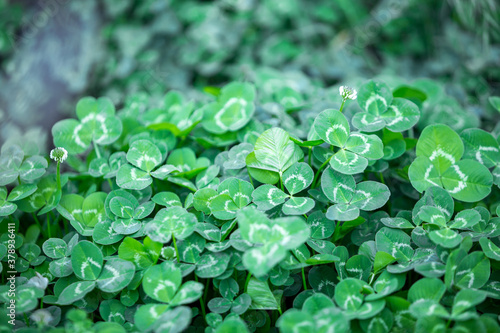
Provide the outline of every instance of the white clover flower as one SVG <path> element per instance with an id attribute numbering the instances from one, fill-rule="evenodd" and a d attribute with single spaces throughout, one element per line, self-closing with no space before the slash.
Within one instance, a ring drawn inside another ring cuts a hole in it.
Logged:
<path id="1" fill-rule="evenodd" d="M 25 285 L 28 286 L 33 286 L 42 290 L 45 290 L 47 287 L 49 282 L 48 278 L 45 277 L 40 274 L 41 273 L 36 272 L 36 276 L 32 277 Z"/>
<path id="2" fill-rule="evenodd" d="M 30 317 L 34 322 L 43 326 L 48 325 L 53 319 L 53 318 L 52 314 L 48 311 L 44 309 L 39 309 L 32 313 Z"/>
<path id="3" fill-rule="evenodd" d="M 57 162 L 63 163 L 66 159 L 67 159 L 68 155 L 67 151 L 63 148 L 62 147 L 59 147 L 52 149 L 50 153 L 50 158 Z"/>
<path id="4" fill-rule="evenodd" d="M 345 100 L 349 99 L 354 100 L 357 98 L 357 91 L 353 88 L 346 86 L 340 86 L 339 91 L 341 97 Z"/>

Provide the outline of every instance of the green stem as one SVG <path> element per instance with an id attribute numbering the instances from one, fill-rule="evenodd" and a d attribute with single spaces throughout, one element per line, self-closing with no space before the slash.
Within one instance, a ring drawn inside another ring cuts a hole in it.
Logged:
<path id="1" fill-rule="evenodd" d="M 204 297 L 203 295 L 204 300 L 208 299 L 208 294 L 210 282 L 210 278 L 208 278 L 206 282 L 204 292 Z"/>
<path id="2" fill-rule="evenodd" d="M 251 176 L 248 168 L 247 167 L 247 171 L 251 185 L 254 186 L 252 177 Z"/>
<path id="3" fill-rule="evenodd" d="M 319 176 L 321 174 L 321 170 L 328 164 L 333 156 L 332 154 L 322 165 L 321 165 L 316 174 L 313 181 L 311 188 L 314 189 L 316 187 Z"/>
<path id="4" fill-rule="evenodd" d="M 40 229 L 41 232 L 44 237 L 46 237 L 46 235 L 44 231 L 44 228 L 42 226 L 35 213 L 32 213 L 32 215 L 36 223 Z"/>
<path id="5" fill-rule="evenodd" d="M 378 174 L 381 182 L 384 184 L 385 184 L 384 178 L 382 172 L 379 172 Z"/>
<path id="6" fill-rule="evenodd" d="M 369 285 L 371 285 L 375 277 L 375 274 L 374 273 L 370 273 L 371 277 L 370 278 Z"/>
<path id="7" fill-rule="evenodd" d="M 61 187 L 60 174 L 60 162 L 57 162 L 56 173 L 56 180 L 57 190 L 60 191 L 61 191 Z"/>
<path id="8" fill-rule="evenodd" d="M 238 223 L 234 223 L 232 227 L 228 230 L 224 236 L 222 237 L 221 241 L 222 243 L 231 232 L 237 224 Z"/>
<path id="9" fill-rule="evenodd" d="M 173 244 L 175 249 L 176 255 L 177 263 L 181 263 L 180 262 L 179 254 L 176 242 L 175 236 L 172 232 L 172 236 Z"/>
<path id="10" fill-rule="evenodd" d="M 282 175 L 280 171 L 280 186 L 282 191 L 284 192 L 284 188 L 282 180 Z"/>
<path id="11" fill-rule="evenodd" d="M 308 162 L 310 167 L 312 168 L 312 147 L 309 147 Z"/>
<path id="12" fill-rule="evenodd" d="M 48 214 L 46 214 L 47 232 L 48 230 L 48 238 L 51 238 L 51 230 L 50 215 Z"/>
<path id="13" fill-rule="evenodd" d="M 278 311 L 281 317 L 282 314 L 282 311 L 280 307 L 278 307 Z"/>
<path id="14" fill-rule="evenodd" d="M 203 318 L 206 322 L 206 312 L 205 308 L 204 299 L 203 295 L 202 295 L 199 301 L 200 301 L 200 304 Z M 195 281 L 198 282 L 198 278 L 195 273 Z"/>
<path id="15" fill-rule="evenodd" d="M 252 275 L 250 272 L 249 272 L 246 279 L 244 287 L 244 291 L 246 292 L 247 291 L 247 287 L 249 283 L 250 279 Z"/>
<path id="16" fill-rule="evenodd" d="M 342 113 L 344 105 L 346 101 L 346 99 L 343 99 L 339 112 L 341 112 Z"/>
<path id="17" fill-rule="evenodd" d="M 94 147 L 97 157 L 97 158 L 101 158 L 101 156 L 98 146 L 95 142 L 95 140 L 93 143 Z"/>
<path id="18" fill-rule="evenodd" d="M 305 275 L 304 267 L 302 267 L 302 277 L 304 289 L 305 290 L 309 289 L 307 287 L 307 285 Z"/>

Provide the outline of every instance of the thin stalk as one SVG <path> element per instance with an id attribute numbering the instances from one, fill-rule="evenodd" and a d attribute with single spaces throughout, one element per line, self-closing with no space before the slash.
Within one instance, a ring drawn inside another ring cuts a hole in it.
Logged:
<path id="1" fill-rule="evenodd" d="M 333 156 L 333 155 L 325 161 L 320 167 L 316 173 L 311 187 L 313 190 L 316 187 L 318 179 L 322 169 L 328 164 Z"/>
<path id="2" fill-rule="evenodd" d="M 94 147 L 97 157 L 97 158 L 101 158 L 101 156 L 98 146 L 95 142 L 94 140 L 93 143 Z"/>
<path id="3" fill-rule="evenodd" d="M 246 292 L 247 291 L 247 287 L 249 283 L 250 279 L 252 275 L 250 272 L 249 272 L 246 279 L 244 287 L 244 291 Z"/>
<path id="4" fill-rule="evenodd" d="M 375 277 L 375 274 L 371 273 L 369 274 L 371 275 L 370 278 L 369 285 L 371 285 Z"/>
<path id="5" fill-rule="evenodd" d="M 56 180 L 57 190 L 60 191 L 61 191 L 61 187 L 60 174 L 60 162 L 57 162 L 56 173 Z"/>
<path id="6" fill-rule="evenodd" d="M 46 237 L 46 235 L 44 231 L 44 228 L 42 226 L 35 213 L 32 213 L 32 215 L 37 225 L 38 225 L 43 236 Z"/>
<path id="7" fill-rule="evenodd" d="M 342 104 L 341 104 L 339 112 L 341 112 L 342 113 L 344 105 L 346 101 L 346 99 L 343 99 Z"/>
<path id="8" fill-rule="evenodd" d="M 380 172 L 378 173 L 380 181 L 384 184 L 385 184 L 384 178 L 382 172 Z"/>
<path id="9" fill-rule="evenodd" d="M 309 289 L 307 287 L 307 285 L 305 275 L 304 267 L 302 267 L 302 277 L 304 289 L 305 290 Z"/>
<path id="10" fill-rule="evenodd" d="M 51 230 L 50 215 L 48 214 L 46 214 L 46 221 L 47 225 L 48 237 L 51 238 Z"/>
<path id="11" fill-rule="evenodd" d="M 312 147 L 309 147 L 308 162 L 309 165 L 312 169 Z"/>
<path id="12" fill-rule="evenodd" d="M 204 302 L 205 303 L 203 295 L 202 295 L 199 301 L 200 301 L 201 310 L 202 312 L 203 318 L 206 322 L 206 313 L 205 306 Z M 198 278 L 195 273 L 194 277 L 195 275 L 195 281 L 198 282 Z"/>
<path id="13" fill-rule="evenodd" d="M 252 177 L 251 176 L 248 168 L 247 167 L 247 171 L 251 185 L 254 186 Z"/>
<path id="14" fill-rule="evenodd" d="M 284 192 L 284 188 L 282 178 L 281 171 L 280 174 L 280 186 L 282 191 Z"/>
<path id="15" fill-rule="evenodd" d="M 208 294 L 210 282 L 210 279 L 207 279 L 205 286 L 204 294 L 203 296 L 204 300 L 208 299 Z"/>
<path id="16" fill-rule="evenodd" d="M 172 238 L 174 247 L 176 254 L 177 263 L 181 263 L 180 262 L 179 254 L 176 242 L 175 236 L 172 232 Z"/>
<path id="17" fill-rule="evenodd" d="M 233 229 L 237 224 L 236 222 L 226 233 L 223 237 L 222 236 L 221 242 L 225 240 L 228 235 L 230 234 Z"/>

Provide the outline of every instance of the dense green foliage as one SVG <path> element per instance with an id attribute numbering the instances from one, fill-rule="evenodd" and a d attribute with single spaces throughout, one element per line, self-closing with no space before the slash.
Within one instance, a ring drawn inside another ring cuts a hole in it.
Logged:
<path id="1" fill-rule="evenodd" d="M 308 97 L 289 87 L 271 85 L 270 91 L 248 82 L 234 82 L 213 91 L 212 102 L 188 101 L 177 91 L 167 93 L 161 106 L 153 108 L 142 100 L 133 100 L 118 111 L 109 99 L 85 97 L 76 104 L 76 119 L 61 120 L 51 128 L 56 148 L 51 152 L 52 164 L 27 146 L 3 145 L 1 153 L 0 191 L 2 224 L 2 278 L 13 270 L 19 272 L 16 294 L 16 329 L 58 332 L 57 326 L 79 331 L 177 332 L 205 327 L 205 332 L 266 331 L 276 328 L 283 332 L 310 332 L 319 331 L 352 332 L 426 331 L 431 330 L 498 331 L 498 262 L 500 258 L 499 175 L 500 163 L 499 135 L 472 127 L 478 117 L 466 112 L 442 119 L 442 123 L 427 125 L 425 119 L 436 114 L 432 105 L 448 99 L 435 81 L 417 80 L 400 86 L 372 80 L 362 84 L 357 92 L 353 88 L 323 89 L 327 97 L 320 113 L 308 104 Z M 16 264 L 9 260 L 9 224 L 15 227 Z M 0 300 L 7 312 L 9 285 L 1 286 Z M 492 108 L 498 107 L 496 98 L 491 98 Z"/>
<path id="2" fill-rule="evenodd" d="M 498 56 L 500 52 L 500 7 L 491 0 L 409 1 L 321 0 L 220 0 L 211 2 L 198 0 L 85 0 L 102 17 L 99 48 L 91 51 L 102 56 L 84 82 L 70 82 L 82 88 L 79 101 L 45 133 L 29 131 L 22 135 L 11 128 L 12 109 L 0 107 L 0 215 L 0 332 L 7 332 L 191 332 L 375 333 L 396 332 L 500 332 L 500 110 Z M 0 85 L 17 76 L 16 53 L 37 40 L 28 38 L 30 23 L 21 22 L 27 5 L 0 0 Z M 58 14 L 78 11 L 83 2 L 67 1 Z M 50 155 L 43 148 L 44 136 L 50 137 Z M 15 100 L 4 90 L 0 91 L 0 99 Z M 22 127 L 32 128 L 27 116 Z"/>

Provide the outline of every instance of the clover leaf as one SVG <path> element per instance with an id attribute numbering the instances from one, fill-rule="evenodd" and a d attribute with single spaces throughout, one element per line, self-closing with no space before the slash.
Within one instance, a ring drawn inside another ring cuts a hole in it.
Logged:
<path id="1" fill-rule="evenodd" d="M 252 207 L 246 207 L 238 212 L 237 218 L 242 238 L 247 241 L 254 244 L 259 244 L 262 246 L 253 248 L 245 252 L 243 256 L 243 263 L 248 270 L 255 276 L 262 276 L 266 274 L 278 263 L 286 257 L 287 251 L 301 245 L 309 238 L 310 230 L 301 217 L 293 217 L 279 218 L 272 221 L 268 219 L 266 215 Z"/>
<path id="2" fill-rule="evenodd" d="M 186 103 L 184 96 L 180 92 L 174 91 L 169 91 L 164 98 L 164 103 L 163 107 L 149 110 L 142 115 L 141 120 L 148 128 L 156 130 L 167 130 L 174 134 L 177 137 L 186 137 L 196 125 L 202 120 L 203 114 L 202 109 L 195 110 L 195 106 L 193 102 Z"/>
<path id="3" fill-rule="evenodd" d="M 202 125 L 204 129 L 211 133 L 218 134 L 222 134 L 229 131 L 233 132 L 239 130 L 249 122 L 254 112 L 255 106 L 254 107 L 255 89 L 252 84 L 246 83 L 233 82 L 222 88 L 216 102 L 208 104 L 203 107 L 203 120 Z"/>
<path id="4" fill-rule="evenodd" d="M 103 192 L 95 192 L 85 198 L 76 194 L 69 194 L 62 197 L 56 210 L 63 216 L 70 221 L 71 225 L 75 228 L 77 232 L 83 236 L 88 236 L 92 235 L 94 227 L 100 222 L 105 221 L 105 202 L 107 194 Z"/>
<path id="5" fill-rule="evenodd" d="M 197 282 L 189 281 L 182 285 L 182 276 L 180 268 L 176 267 L 172 262 L 163 262 L 162 264 L 153 266 L 149 268 L 145 271 L 143 279 L 144 281 L 143 285 L 145 293 L 154 300 L 164 303 L 168 303 L 172 306 L 192 303 L 194 301 L 201 297 L 203 290 L 203 285 Z"/>
<path id="6" fill-rule="evenodd" d="M 257 180 L 267 184 L 274 184 L 282 178 L 284 172 L 303 157 L 303 152 L 290 138 L 287 132 L 279 128 L 272 128 L 262 133 L 256 141 L 254 151 L 247 156 L 246 161 L 251 176 Z"/>
<path id="7" fill-rule="evenodd" d="M 336 204 L 329 207 L 326 216 L 329 220 L 348 221 L 356 219 L 359 215 L 361 211 L 372 211 L 384 206 L 389 199 L 390 192 L 386 185 L 372 181 L 367 181 L 356 184 L 353 176 L 344 174 L 328 167 L 323 173 L 321 177 L 321 187 L 324 194 L 329 200 Z"/>
<path id="8" fill-rule="evenodd" d="M 316 118 L 313 125 L 314 129 L 319 137 L 324 141 L 335 147 L 340 148 L 337 152 L 330 156 L 328 161 L 333 169 L 344 174 L 356 174 L 364 171 L 368 165 L 368 160 L 378 160 L 384 156 L 383 148 L 383 144 L 380 138 L 375 135 L 369 135 L 361 133 L 351 133 L 348 122 L 345 116 L 337 110 L 327 109 L 319 114 Z"/>
<path id="9" fill-rule="evenodd" d="M 379 81 L 369 81 L 362 86 L 359 90 L 357 99 L 359 106 L 365 111 L 355 114 L 352 120 L 353 125 L 361 131 L 370 132 L 374 132 L 384 128 L 394 132 L 402 132 L 411 128 L 417 123 L 420 117 L 419 107 L 409 100 L 397 97 L 393 99 L 393 95 L 388 85 Z"/>
<path id="10" fill-rule="evenodd" d="M 207 203 L 212 214 L 217 218 L 223 220 L 229 220 L 235 218 L 238 210 L 250 204 L 253 187 L 250 183 L 236 178 L 229 178 L 225 180 L 218 186 L 216 195 L 210 198 Z"/>
<path id="11" fill-rule="evenodd" d="M 93 177 L 102 177 L 105 179 L 114 178 L 121 166 L 127 163 L 126 154 L 123 152 L 117 152 L 110 155 L 109 159 L 103 158 L 97 158 L 92 160 L 89 165 L 89 174 Z"/>
<path id="12" fill-rule="evenodd" d="M 43 176 L 45 173 L 48 166 L 47 160 L 40 156 L 30 156 L 26 158 L 22 149 L 16 145 L 3 145 L 0 154 L 0 186 L 8 185 L 18 179 L 24 182 L 31 182 Z"/>
<path id="13" fill-rule="evenodd" d="M 409 169 L 409 177 L 413 186 L 417 191 L 422 192 L 432 186 L 444 187 L 455 199 L 470 202 L 481 200 L 490 193 L 493 181 L 493 177 L 487 168 L 479 162 L 469 159 L 465 159 L 461 160 L 464 152 L 464 146 L 461 139 L 452 129 L 445 125 L 439 124 L 427 126 L 422 133 L 418 141 L 416 149 L 417 158 L 414 160 Z"/>
<path id="14" fill-rule="evenodd" d="M 459 135 L 464 143 L 464 158 L 473 159 L 477 161 L 489 169 L 494 168 L 491 172 L 493 176 L 493 182 L 498 186 L 500 186 L 500 147 L 498 141 L 489 133 L 480 129 L 466 129 Z"/>
<path id="15" fill-rule="evenodd" d="M 17 209 L 17 204 L 16 206 L 15 201 L 21 200 L 31 195 L 37 190 L 37 186 L 34 184 L 22 184 L 24 185 L 19 185 L 12 189 L 10 193 L 7 196 L 7 189 L 3 186 L 0 187 L 0 217 L 12 215 Z"/>
<path id="16" fill-rule="evenodd" d="M 137 140 L 131 144 L 126 156 L 127 161 L 131 164 L 125 164 L 120 167 L 116 176 L 117 185 L 123 188 L 128 189 L 140 190 L 145 188 L 151 184 L 153 180 L 151 176 L 157 175 L 161 168 L 154 173 L 152 172 L 162 161 L 162 155 L 160 149 L 152 142 L 148 140 Z"/>
<path id="17" fill-rule="evenodd" d="M 76 107 L 76 113 L 79 120 L 71 119 L 62 120 L 56 123 L 52 129 L 52 134 L 54 138 L 54 145 L 57 147 L 63 147 L 71 154 L 80 154 L 87 150 L 92 142 L 99 145 L 108 145 L 116 141 L 122 133 L 122 123 L 120 119 L 115 116 L 115 108 L 110 99 L 103 97 L 96 99 L 92 97 L 86 97 L 79 100 Z"/>
<path id="18" fill-rule="evenodd" d="M 174 237 L 177 239 L 184 239 L 191 235 L 194 231 L 194 228 L 197 222 L 196 216 L 188 212 L 184 208 L 175 206 L 173 207 L 161 209 L 155 216 L 153 220 L 147 223 L 145 227 L 145 233 L 154 241 L 163 243 L 167 243 Z"/>
<path id="19" fill-rule="evenodd" d="M 309 187 L 313 180 L 313 170 L 308 164 L 301 162 L 303 163 L 296 163 L 284 172 L 283 177 L 283 184 L 288 191 L 289 195 L 272 185 L 263 185 L 254 190 L 252 194 L 253 202 L 256 203 L 259 209 L 265 211 L 270 209 L 283 203 L 282 210 L 285 215 L 304 215 L 315 207 L 315 203 L 311 198 L 305 197 L 296 197 L 292 195 L 300 192 Z"/>

